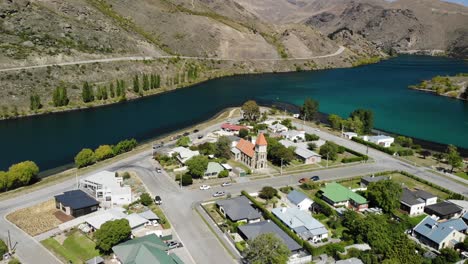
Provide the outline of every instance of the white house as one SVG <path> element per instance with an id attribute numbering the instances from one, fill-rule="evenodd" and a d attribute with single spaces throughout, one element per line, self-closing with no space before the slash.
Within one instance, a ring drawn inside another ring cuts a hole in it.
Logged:
<path id="1" fill-rule="evenodd" d="M 185 164 L 185 162 L 192 158 L 192 157 L 200 155 L 199 151 L 193 151 L 188 148 L 184 147 L 177 147 L 173 149 L 172 150 L 172 151 L 167 154 L 171 156 L 174 154 L 172 153 L 177 153 L 177 159 L 178 159 L 180 163 Z"/>
<path id="2" fill-rule="evenodd" d="M 313 218 L 309 212 L 302 211 L 297 208 L 292 208 L 281 207 L 277 208 L 273 208 L 272 213 L 294 232 L 299 236 L 305 240 L 313 242 L 319 242 L 323 240 L 328 238 L 328 231 L 324 225 L 314 218 Z"/>
<path id="3" fill-rule="evenodd" d="M 95 230 L 100 229 L 103 224 L 107 222 L 122 219 L 127 219 L 132 230 L 132 231 L 136 231 L 144 227 L 148 220 L 136 213 L 131 214 L 129 215 L 125 213 L 125 209 L 120 207 L 116 207 L 108 210 L 99 211 L 99 212 L 85 219 L 85 221 L 89 226 Z"/>
<path id="4" fill-rule="evenodd" d="M 305 141 L 305 131 L 301 130 L 300 131 L 294 130 L 288 130 L 290 131 L 285 131 L 281 133 L 281 137 L 282 136 L 287 139 L 291 141 Z"/>
<path id="5" fill-rule="evenodd" d="M 299 209 L 299 210 L 308 211 L 311 206 L 312 206 L 313 202 L 311 199 L 301 192 L 294 190 L 295 191 L 291 191 L 287 196 L 287 199 Z"/>
<path id="6" fill-rule="evenodd" d="M 80 180 L 79 184 L 79 188 L 83 189 L 89 193 L 97 200 L 103 202 L 109 202 L 116 205 L 124 205 L 128 204 L 132 202 L 132 192 L 130 186 L 123 186 L 123 177 L 116 177 L 115 173 L 107 171 L 102 171 L 97 173 Z"/>
<path id="7" fill-rule="evenodd" d="M 432 205 L 437 203 L 437 196 L 425 191 L 419 189 L 412 191 L 407 188 L 403 188 L 402 194 L 400 200 L 401 205 L 401 209 L 407 212 L 411 216 L 416 216 L 424 213 L 424 210 L 426 206 Z"/>
<path id="8" fill-rule="evenodd" d="M 275 133 L 280 134 L 280 133 L 288 131 L 289 129 L 285 126 L 279 123 L 275 123 L 277 124 L 273 124 L 268 126 L 268 130 L 272 132 L 273 133 Z"/>
<path id="9" fill-rule="evenodd" d="M 348 139 L 352 139 L 353 137 L 357 137 L 358 135 L 357 133 L 351 132 L 344 132 L 343 135 L 344 138 Z"/>
<path id="10" fill-rule="evenodd" d="M 301 143 L 295 143 L 291 141 L 287 140 L 281 140 L 279 141 L 283 146 L 288 147 L 294 147 L 295 149 L 295 153 L 296 157 L 304 162 L 304 164 L 313 164 L 317 163 L 321 161 L 321 155 L 315 152 L 308 149 L 305 144 Z"/>
<path id="11" fill-rule="evenodd" d="M 394 143 L 395 139 L 393 137 L 382 135 L 378 135 L 380 136 L 364 136 L 363 139 L 364 141 L 368 141 L 378 145 L 380 145 L 384 147 L 389 147 Z"/>

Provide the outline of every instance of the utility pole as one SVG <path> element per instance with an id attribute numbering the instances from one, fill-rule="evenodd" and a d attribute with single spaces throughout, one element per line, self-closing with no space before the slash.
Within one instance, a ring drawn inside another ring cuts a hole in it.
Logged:
<path id="1" fill-rule="evenodd" d="M 283 165 L 283 158 L 281 158 L 281 162 L 280 171 L 280 175 L 283 175 L 282 169 Z"/>
<path id="2" fill-rule="evenodd" d="M 329 152 L 327 152 L 327 159 L 326 168 L 328 168 L 328 162 L 329 156 Z"/>

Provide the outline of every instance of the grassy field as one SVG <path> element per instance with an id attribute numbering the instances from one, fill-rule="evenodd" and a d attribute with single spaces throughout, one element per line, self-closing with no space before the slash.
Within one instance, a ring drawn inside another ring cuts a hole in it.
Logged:
<path id="1" fill-rule="evenodd" d="M 49 238 L 41 242 L 43 245 L 65 262 L 70 261 L 75 264 L 85 263 L 85 261 L 99 255 L 99 251 L 95 249 L 95 243 L 85 235 L 78 231 L 74 231 L 61 243 L 54 237 Z"/>
<path id="2" fill-rule="evenodd" d="M 466 172 L 458 172 L 456 173 L 455 174 L 455 175 L 464 179 L 468 180 L 468 173 Z"/>
<path id="3" fill-rule="evenodd" d="M 215 223 L 219 224 L 224 222 L 225 220 L 219 213 L 216 209 L 216 205 L 215 203 L 212 203 L 203 205 L 202 206 L 205 210 L 208 213 Z"/>
<path id="4" fill-rule="evenodd" d="M 416 188 L 424 190 L 433 194 L 437 196 L 442 199 L 446 199 L 450 195 L 437 189 L 420 182 L 403 175 L 399 173 L 393 173 L 395 174 L 390 174 L 385 176 L 390 176 L 392 180 L 401 184 L 405 187 L 412 188 Z"/>
<path id="5" fill-rule="evenodd" d="M 53 214 L 60 211 L 55 207 L 55 200 L 48 200 L 48 201 L 35 205 L 31 207 L 21 209 L 9 214 L 6 218 L 11 222 L 30 235 L 33 236 L 43 233 L 57 227 L 62 222 Z"/>

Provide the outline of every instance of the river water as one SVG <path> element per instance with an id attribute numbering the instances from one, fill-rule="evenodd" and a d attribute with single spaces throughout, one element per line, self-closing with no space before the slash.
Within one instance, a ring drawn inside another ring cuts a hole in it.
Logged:
<path id="1" fill-rule="evenodd" d="M 192 87 L 124 103 L 104 107 L 0 122 L 0 169 L 7 169 L 10 164 L 25 160 L 33 160 L 44 170 L 71 163 L 75 154 L 84 147 L 94 148 L 101 144 L 113 144 L 123 139 L 134 138 L 141 140 L 152 138 L 190 125 L 209 118 L 222 109 L 231 106 L 238 106 L 249 99 L 272 103 L 282 102 L 300 105 L 307 96 L 314 98 L 320 102 L 320 111 L 326 113 L 336 113 L 344 117 L 357 108 L 368 108 L 373 110 L 375 115 L 375 127 L 387 131 L 435 142 L 468 148 L 468 103 L 462 101 L 408 89 L 408 85 L 414 84 L 437 75 L 449 75 L 468 71 L 468 62 L 449 58 L 421 56 L 400 56 L 376 64 L 346 69 L 335 69 L 319 71 L 235 76 L 222 78 L 199 84 Z"/>

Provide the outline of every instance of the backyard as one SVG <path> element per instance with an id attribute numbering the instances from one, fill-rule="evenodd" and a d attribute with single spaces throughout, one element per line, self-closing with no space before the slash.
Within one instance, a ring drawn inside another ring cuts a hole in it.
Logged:
<path id="1" fill-rule="evenodd" d="M 60 235 L 46 239 L 41 242 L 44 246 L 52 252 L 60 259 L 67 263 L 70 261 L 74 264 L 84 263 L 88 260 L 94 257 L 99 256 L 99 251 L 95 249 L 96 244 L 88 237 L 77 230 L 73 230 L 67 235 Z"/>

